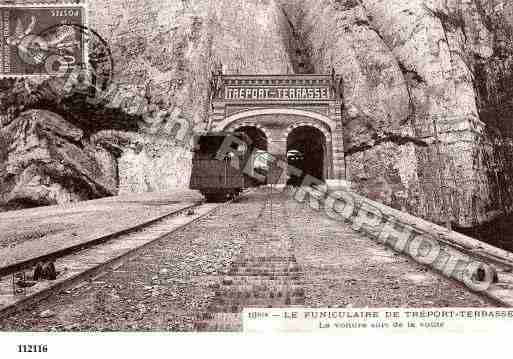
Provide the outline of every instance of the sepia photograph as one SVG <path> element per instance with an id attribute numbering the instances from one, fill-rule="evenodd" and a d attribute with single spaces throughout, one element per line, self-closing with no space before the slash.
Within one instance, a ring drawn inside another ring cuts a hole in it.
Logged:
<path id="1" fill-rule="evenodd" d="M 513 3 L 505 0 L 0 0 L 0 333 L 78 334 L 85 333 L 151 334 L 250 333 L 304 333 L 342 336 L 382 333 L 512 332 L 513 324 Z M 52 354 L 47 341 L 13 340 L 5 355 Z"/>

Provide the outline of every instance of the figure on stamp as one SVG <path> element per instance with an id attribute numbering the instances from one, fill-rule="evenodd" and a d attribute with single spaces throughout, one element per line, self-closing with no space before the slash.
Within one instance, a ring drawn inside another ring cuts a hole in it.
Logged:
<path id="1" fill-rule="evenodd" d="M 76 33 L 73 27 L 65 25 L 57 27 L 55 32 L 50 34 L 46 39 L 33 33 L 37 23 L 37 18 L 31 15 L 27 28 L 24 27 L 25 20 L 18 19 L 14 34 L 6 40 L 9 45 L 16 47 L 19 57 L 27 65 L 43 65 L 51 55 L 55 55 L 61 65 L 67 66 L 75 63 L 76 59 L 73 55 L 74 50 L 80 47 L 80 43 L 76 38 Z"/>
<path id="2" fill-rule="evenodd" d="M 20 45 L 24 37 L 30 34 L 31 34 L 34 29 L 36 22 L 35 16 L 31 16 L 30 21 L 30 22 L 25 30 L 23 23 L 21 19 L 18 19 L 15 31 L 15 33 L 11 36 L 6 39 L 7 44 L 17 47 Z"/>
<path id="3" fill-rule="evenodd" d="M 13 35 L 7 38 L 6 41 L 9 45 L 16 48 L 19 56 L 26 64 L 40 64 L 44 61 L 45 55 L 40 51 L 45 49 L 45 44 L 33 36 L 32 33 L 37 22 L 35 16 L 31 16 L 26 29 L 23 24 L 28 22 L 21 19 L 17 19 L 17 24 Z"/>

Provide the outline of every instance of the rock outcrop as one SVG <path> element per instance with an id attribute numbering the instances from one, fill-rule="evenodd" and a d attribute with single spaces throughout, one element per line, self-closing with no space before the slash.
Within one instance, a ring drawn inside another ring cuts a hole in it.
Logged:
<path id="1" fill-rule="evenodd" d="M 107 196 L 116 194 L 118 181 L 116 163 L 112 153 L 101 146 L 85 141 L 84 132 L 57 114 L 44 110 L 27 110 L 0 130 L 0 136 L 3 140 L 4 156 L 0 179 L 0 197 L 5 208 L 20 208 L 24 207 L 57 204 Z"/>
<path id="2" fill-rule="evenodd" d="M 44 205 L 58 204 L 114 195 L 118 193 L 119 181 L 118 158 L 130 140 L 131 133 L 137 130 L 138 118 L 126 115 L 119 110 L 88 104 L 83 95 L 64 92 L 64 79 L 55 78 L 34 80 L 25 79 L 0 81 L 1 86 L 9 90 L 1 93 L 0 100 L 4 114 L 0 118 L 0 209 L 21 208 Z"/>

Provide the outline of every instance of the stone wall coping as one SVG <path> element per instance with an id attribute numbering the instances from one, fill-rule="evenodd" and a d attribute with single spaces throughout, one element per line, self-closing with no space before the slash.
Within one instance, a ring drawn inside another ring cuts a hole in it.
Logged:
<path id="1" fill-rule="evenodd" d="M 355 200 L 355 202 L 360 204 L 364 203 L 376 209 L 399 224 L 408 226 L 418 233 L 431 235 L 437 240 L 442 243 L 464 251 L 466 254 L 488 259 L 498 264 L 500 264 L 509 268 L 513 268 L 513 253 L 504 250 L 476 239 L 448 229 L 436 224 L 402 211 L 390 207 L 384 204 L 374 201 L 350 191 L 345 191 L 350 194 Z"/>

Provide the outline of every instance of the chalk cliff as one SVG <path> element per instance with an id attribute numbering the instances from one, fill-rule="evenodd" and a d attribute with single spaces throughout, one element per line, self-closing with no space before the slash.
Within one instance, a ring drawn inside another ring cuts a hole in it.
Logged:
<path id="1" fill-rule="evenodd" d="M 123 87 L 120 93 L 138 93 L 149 107 L 137 119 L 137 126 L 117 129 L 131 134 L 116 150 L 114 155 L 99 151 L 101 159 L 93 159 L 103 169 L 104 179 L 83 185 L 92 191 L 68 199 L 74 200 L 102 194 L 93 190 L 101 182 L 106 194 L 128 191 L 152 191 L 187 185 L 190 169 L 190 153 L 176 138 L 177 123 L 189 128 L 204 128 L 209 108 L 209 86 L 212 72 L 221 66 L 226 74 L 327 73 L 333 66 L 343 79 L 344 143 L 348 173 L 355 189 L 375 199 L 437 222 L 450 222 L 467 228 L 511 212 L 513 201 L 511 182 L 513 161 L 512 128 L 510 119 L 513 52 L 513 5 L 506 1 L 492 0 L 205 0 L 95 0 L 90 2 L 90 23 L 110 45 L 115 61 L 115 82 Z M 3 194 L 4 202 L 27 181 L 20 176 Z M 16 123 L 33 121 L 18 110 Z M 119 167 L 119 176 L 106 170 Z M 58 121 L 69 121 L 65 114 Z M 2 130 L 11 133 L 12 125 Z"/>

